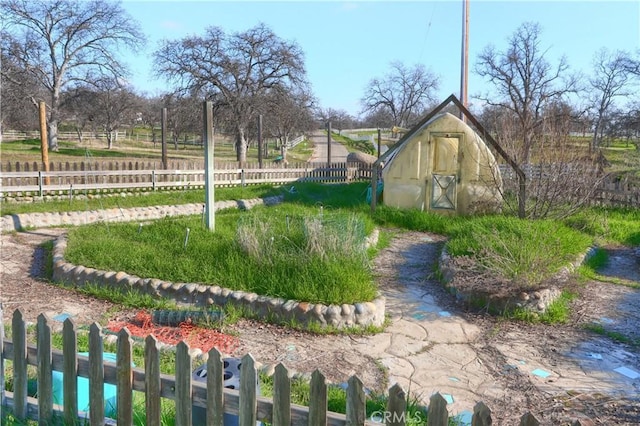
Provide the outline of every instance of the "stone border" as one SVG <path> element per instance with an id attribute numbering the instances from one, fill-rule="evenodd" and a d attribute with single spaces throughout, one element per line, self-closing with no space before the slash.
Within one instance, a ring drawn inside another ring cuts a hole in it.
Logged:
<path id="1" fill-rule="evenodd" d="M 120 222 L 143 221 L 159 219 L 169 216 L 181 216 L 202 214 L 205 207 L 204 202 L 194 204 L 172 205 L 141 207 L 124 209 L 120 208 L 114 208 L 102 210 L 62 212 L 44 213 L 32 213 L 1 216 L 0 221 L 0 232 L 11 232 L 31 228 L 41 228 L 72 225 L 77 226 L 100 222 Z M 249 209 L 257 205 L 264 205 L 268 206 L 280 203 L 285 199 L 282 195 L 257 199 L 220 201 L 215 202 L 215 211 L 231 208 Z"/>
<path id="2" fill-rule="evenodd" d="M 241 291 L 235 291 L 217 286 L 192 283 L 174 283 L 152 278 L 145 278 L 129 275 L 124 272 L 104 271 L 72 264 L 63 259 L 67 245 L 67 235 L 62 235 L 55 242 L 53 252 L 53 281 L 69 283 L 80 287 L 90 283 L 114 288 L 135 290 L 156 298 L 170 298 L 181 304 L 192 305 L 201 307 L 222 306 L 230 304 L 249 310 L 259 318 L 271 318 L 279 322 L 295 322 L 303 326 L 315 325 L 340 329 L 351 327 L 382 326 L 385 319 L 385 297 L 379 296 L 370 302 L 336 305 L 315 304 L 269 297 Z M 378 232 L 376 229 L 367 240 L 367 244 L 377 242 Z"/>
<path id="3" fill-rule="evenodd" d="M 477 300 L 484 300 L 487 305 L 491 310 L 501 312 L 520 308 L 537 313 L 544 313 L 552 303 L 558 299 L 562 292 L 560 287 L 555 286 L 527 291 L 520 291 L 516 297 L 491 297 L 491 294 L 480 292 L 473 292 L 469 293 L 463 292 L 450 284 L 453 280 L 458 270 L 453 266 L 452 256 L 447 253 L 446 248 L 443 248 L 438 264 L 444 286 L 448 290 L 459 299 L 467 303 Z M 582 264 L 595 253 L 595 248 L 591 247 L 587 252 L 579 256 L 575 261 L 564 267 L 552 278 L 556 280 L 564 282 L 569 278 L 569 274 Z"/>

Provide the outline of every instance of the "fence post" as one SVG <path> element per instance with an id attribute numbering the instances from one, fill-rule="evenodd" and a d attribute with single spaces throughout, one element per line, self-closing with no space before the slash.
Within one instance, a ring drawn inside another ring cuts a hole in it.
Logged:
<path id="1" fill-rule="evenodd" d="M 241 169 L 241 186 L 244 187 L 245 187 L 245 170 L 243 169 Z"/>
<path id="2" fill-rule="evenodd" d="M 43 182 L 42 171 L 38 171 L 38 181 L 39 191 L 40 197 L 43 197 Z"/>
<path id="3" fill-rule="evenodd" d="M 155 170 L 152 170 L 152 191 L 156 191 L 156 175 Z"/>

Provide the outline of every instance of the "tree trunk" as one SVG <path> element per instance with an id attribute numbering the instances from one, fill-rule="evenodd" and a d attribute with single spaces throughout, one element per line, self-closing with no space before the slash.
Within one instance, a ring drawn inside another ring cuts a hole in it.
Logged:
<path id="1" fill-rule="evenodd" d="M 245 129 L 242 127 L 238 127 L 236 135 L 236 148 L 237 160 L 242 166 L 247 160 L 247 145 L 245 135 Z"/>
<path id="2" fill-rule="evenodd" d="M 57 117 L 54 118 L 53 113 L 47 125 L 48 129 L 48 139 L 49 151 L 58 152 L 58 124 Z"/>
<path id="3" fill-rule="evenodd" d="M 107 130 L 106 133 L 106 134 L 108 145 L 107 149 L 112 149 L 113 143 L 113 136 L 111 131 Z"/>

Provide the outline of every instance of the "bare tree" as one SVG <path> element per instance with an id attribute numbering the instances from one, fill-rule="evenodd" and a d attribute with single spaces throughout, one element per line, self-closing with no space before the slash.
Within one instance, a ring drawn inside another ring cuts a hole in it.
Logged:
<path id="1" fill-rule="evenodd" d="M 15 130 L 31 130 L 38 127 L 37 103 L 32 100 L 43 95 L 39 84 L 33 80 L 16 59 L 12 52 L 13 44 L 8 34 L 3 32 L 0 36 L 0 98 L 2 102 L 0 106 L 0 129 L 8 126 Z"/>
<path id="2" fill-rule="evenodd" d="M 508 40 L 508 45 L 505 51 L 501 52 L 491 45 L 486 47 L 479 56 L 476 66 L 476 73 L 485 78 L 494 86 L 495 96 L 488 94 L 475 96 L 489 105 L 495 106 L 512 112 L 516 116 L 518 133 L 514 136 L 522 143 L 514 159 L 521 164 L 528 164 L 530 160 L 530 153 L 536 141 L 536 132 L 540 133 L 540 127 L 543 121 L 543 111 L 546 105 L 561 98 L 566 94 L 575 90 L 576 84 L 575 77 L 567 75 L 568 66 L 564 57 L 554 67 L 545 58 L 546 50 L 541 49 L 540 42 L 541 29 L 538 23 L 525 22 L 521 25 Z"/>
<path id="3" fill-rule="evenodd" d="M 331 122 L 332 129 L 337 130 L 339 134 L 345 129 L 352 128 L 355 122 L 355 118 L 350 115 L 346 110 L 340 109 L 327 108 L 325 109 L 320 109 L 317 111 L 317 115 L 320 121 L 322 122 L 321 126 L 325 126 L 327 122 Z"/>
<path id="4" fill-rule="evenodd" d="M 57 130 L 60 113 L 59 109 L 61 92 L 65 87 L 77 83 L 95 81 L 97 75 L 106 74 L 122 79 L 126 74 L 124 66 L 116 56 L 122 47 L 138 48 L 145 40 L 136 23 L 122 8 L 119 2 L 108 0 L 92 0 L 88 1 L 72 0 L 39 1 L 27 0 L 0 0 L 0 10 L 11 34 L 14 47 L 12 53 L 25 70 L 42 85 L 49 95 L 49 113 L 48 122 L 49 148 L 54 151 L 58 150 Z"/>
<path id="5" fill-rule="evenodd" d="M 549 104 L 541 113 L 540 135 L 537 139 L 531 153 L 536 162 L 521 165 L 526 175 L 526 202 L 524 216 L 532 218 L 543 218 L 547 217 L 564 218 L 574 213 L 590 202 L 601 181 L 605 178 L 603 157 L 599 155 L 590 155 L 585 150 L 577 149 L 570 133 L 581 113 L 574 107 L 563 102 Z M 518 137 L 521 133 L 519 116 L 508 109 L 486 106 L 482 114 L 482 120 L 488 131 L 495 135 L 495 139 L 510 156 L 521 151 L 520 141 Z M 521 214 L 517 196 L 520 182 L 510 168 L 502 168 L 503 198 L 506 211 Z"/>
<path id="6" fill-rule="evenodd" d="M 434 102 L 434 93 L 437 89 L 439 84 L 439 78 L 421 64 L 417 64 L 410 68 L 400 62 L 391 62 L 390 71 L 384 77 L 372 79 L 368 84 L 361 102 L 363 106 L 363 113 L 373 113 L 381 110 L 390 114 L 393 120 L 392 126 L 407 127 L 417 114 L 421 112 L 429 102 Z"/>
<path id="7" fill-rule="evenodd" d="M 291 137 L 295 135 L 299 135 L 313 128 L 313 122 L 312 109 L 315 101 L 309 90 L 296 90 L 294 93 L 286 89 L 277 89 L 270 92 L 265 100 L 264 107 L 264 116 L 265 114 L 264 126 L 266 130 L 270 135 L 278 140 L 281 147 L 283 156 L 286 154 L 286 148 Z"/>
<path id="8" fill-rule="evenodd" d="M 109 78 L 103 78 L 96 82 L 95 108 L 94 112 L 95 122 L 105 131 L 107 139 L 107 149 L 112 149 L 113 145 L 117 136 L 117 131 L 124 124 L 133 122 L 135 110 L 139 105 L 137 96 L 132 91 L 117 80 Z"/>
<path id="9" fill-rule="evenodd" d="M 208 28 L 204 36 L 191 36 L 178 41 L 165 41 L 162 47 L 154 53 L 157 75 L 163 76 L 189 93 L 199 93 L 209 99 L 217 99 L 228 108 L 235 128 L 237 161 L 245 162 L 248 148 L 247 129 L 253 124 L 259 100 L 270 90 L 284 86 L 306 85 L 306 76 L 303 53 L 295 42 L 288 42 L 280 38 L 263 23 L 244 32 L 227 35 L 221 28 L 213 27 Z"/>
<path id="10" fill-rule="evenodd" d="M 618 50 L 613 52 L 605 48 L 601 48 L 594 56 L 593 64 L 594 68 L 593 74 L 589 80 L 589 84 L 591 88 L 590 95 L 591 104 L 594 111 L 593 136 L 591 146 L 592 150 L 598 148 L 606 118 L 611 109 L 614 105 L 614 99 L 618 97 L 625 97 L 631 94 L 631 85 L 633 81 L 633 69 L 635 65 L 632 60 L 628 52 Z"/>

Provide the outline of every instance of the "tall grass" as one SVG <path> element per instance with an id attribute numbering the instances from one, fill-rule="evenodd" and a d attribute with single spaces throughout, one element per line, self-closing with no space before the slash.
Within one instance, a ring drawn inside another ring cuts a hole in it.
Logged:
<path id="1" fill-rule="evenodd" d="M 428 212 L 413 210 L 401 210 L 383 206 L 376 211 L 375 218 L 376 222 L 385 226 L 392 226 L 424 232 L 432 232 L 449 236 L 446 246 L 449 253 L 454 256 L 472 256 L 485 268 L 501 276 L 511 279 L 516 287 L 534 287 L 585 252 L 593 241 L 591 237 L 559 222 L 550 220 L 526 220 L 504 215 L 496 215 L 465 217 L 447 217 Z"/>

